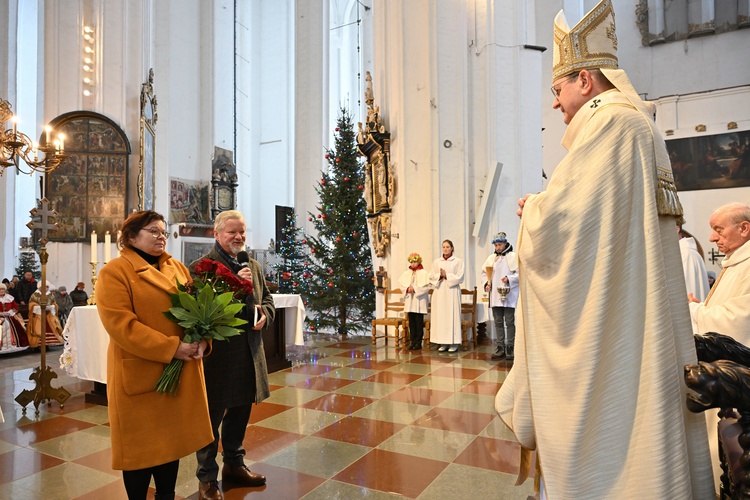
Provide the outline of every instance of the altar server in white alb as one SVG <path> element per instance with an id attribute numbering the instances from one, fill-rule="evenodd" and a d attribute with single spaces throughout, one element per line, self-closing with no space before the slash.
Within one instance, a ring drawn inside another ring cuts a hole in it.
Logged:
<path id="1" fill-rule="evenodd" d="M 697 242 L 693 236 L 686 230 L 678 225 L 677 227 L 679 241 L 679 245 L 686 284 L 687 293 L 692 295 L 700 301 L 705 299 L 710 288 L 704 260 L 702 254 L 702 250 L 699 251 Z"/>
<path id="2" fill-rule="evenodd" d="M 442 257 L 434 261 L 429 276 L 430 281 L 434 289 L 431 304 L 431 342 L 439 344 L 438 351 L 456 352 L 461 341 L 461 319 L 460 315 L 461 303 L 461 287 L 464 277 L 464 264 L 462 260 L 454 255 L 454 246 L 450 240 L 444 240 L 442 244 Z"/>
<path id="3" fill-rule="evenodd" d="M 496 409 L 524 449 L 537 451 L 543 498 L 558 499 L 714 499 L 704 417 L 687 411 L 683 366 L 696 361 L 675 226 L 682 216 L 665 143 L 654 122 L 652 107 L 640 99 L 624 71 L 618 69 L 614 11 L 610 0 L 603 0 L 570 30 L 562 12 L 555 18 L 553 62 L 553 109 L 560 109 L 568 126 L 562 141 L 568 153 L 551 175 L 546 191 L 519 199 L 521 221 L 516 248 L 519 264 L 520 294 L 516 315 L 517 330 L 514 365 L 496 397 Z"/>
<path id="4" fill-rule="evenodd" d="M 499 232 L 493 237 L 494 253 L 487 258 L 483 265 L 481 278 L 488 296 L 494 322 L 497 347 L 491 358 L 496 359 L 506 359 L 510 361 L 514 360 L 515 326 L 515 309 L 518 297 L 518 268 L 517 259 L 512 246 L 507 240 L 506 232 Z"/>
<path id="5" fill-rule="evenodd" d="M 422 257 L 417 253 L 412 253 L 408 256 L 409 268 L 397 279 L 403 293 L 404 311 L 407 315 L 409 326 L 410 343 L 409 350 L 421 350 L 424 331 L 424 316 L 428 310 L 428 297 L 431 286 L 428 274 L 422 265 Z"/>

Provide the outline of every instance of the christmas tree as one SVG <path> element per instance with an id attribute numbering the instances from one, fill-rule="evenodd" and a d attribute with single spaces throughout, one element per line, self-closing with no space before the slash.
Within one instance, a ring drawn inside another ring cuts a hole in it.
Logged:
<path id="1" fill-rule="evenodd" d="M 304 302 L 307 303 L 308 297 L 308 290 L 307 283 L 309 276 L 307 269 L 309 262 L 309 258 L 306 252 L 307 248 L 301 228 L 297 227 L 297 219 L 295 213 L 289 213 L 281 232 L 283 237 L 278 241 L 278 249 L 277 256 L 282 260 L 278 263 L 273 265 L 278 277 L 279 293 L 286 294 L 298 294 L 302 296 Z"/>
<path id="2" fill-rule="evenodd" d="M 314 331 L 333 331 L 342 335 L 359 332 L 369 331 L 375 308 L 375 289 L 371 273 L 372 264 L 366 218 L 366 207 L 362 189 L 365 182 L 363 166 L 359 160 L 351 116 L 342 108 L 335 130 L 335 148 L 326 152 L 328 167 L 315 189 L 320 198 L 317 214 L 310 213 L 308 220 L 313 222 L 317 236 L 308 236 L 306 242 L 310 250 L 308 296 L 309 326 Z"/>
<path id="3" fill-rule="evenodd" d="M 35 252 L 27 250 L 21 252 L 19 256 L 19 264 L 15 271 L 15 275 L 23 279 L 24 272 L 31 271 L 35 280 L 39 281 L 41 278 L 41 267 L 37 261 Z"/>

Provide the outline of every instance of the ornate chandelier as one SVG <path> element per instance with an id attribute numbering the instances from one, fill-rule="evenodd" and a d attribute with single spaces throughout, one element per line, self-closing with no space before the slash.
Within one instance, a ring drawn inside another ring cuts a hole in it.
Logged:
<path id="1" fill-rule="evenodd" d="M 46 174 L 51 172 L 61 164 L 68 156 L 64 154 L 64 134 L 58 134 L 56 139 L 50 126 L 45 127 L 41 145 L 36 143 L 26 135 L 18 131 L 16 118 L 11 111 L 11 106 L 9 102 L 0 98 L 0 124 L 5 124 L 10 120 L 13 126 L 6 130 L 0 130 L 0 176 L 2 176 L 5 170 L 10 167 L 14 167 L 17 172 L 28 174 L 35 172 Z M 22 166 L 23 162 L 28 168 Z"/>

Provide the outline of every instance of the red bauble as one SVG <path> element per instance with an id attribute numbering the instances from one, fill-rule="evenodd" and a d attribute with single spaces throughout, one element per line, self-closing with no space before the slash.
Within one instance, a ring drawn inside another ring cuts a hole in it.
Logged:
<path id="1" fill-rule="evenodd" d="M 284 280 L 288 280 L 291 279 L 291 273 L 287 271 L 282 273 L 282 277 Z"/>
<path id="2" fill-rule="evenodd" d="M 357 237 L 358 236 L 358 232 L 355 231 L 352 235 L 353 237 Z"/>
<path id="3" fill-rule="evenodd" d="M 369 274 L 370 273 L 370 269 L 366 269 L 365 272 L 367 274 Z"/>
<path id="4" fill-rule="evenodd" d="M 328 287 L 331 288 L 335 287 L 334 286 L 334 284 L 332 283 L 328 283 Z"/>
<path id="5" fill-rule="evenodd" d="M 336 163 L 340 163 L 340 158 L 336 158 L 335 161 Z"/>
<path id="6" fill-rule="evenodd" d="M 303 239 L 302 242 L 303 244 L 307 244 L 307 240 L 305 239 Z"/>
<path id="7" fill-rule="evenodd" d="M 326 219 L 326 215 L 324 213 L 321 217 L 322 219 Z"/>
<path id="8" fill-rule="evenodd" d="M 349 177 L 344 177 L 344 181 L 349 181 L 350 180 Z"/>
<path id="9" fill-rule="evenodd" d="M 327 153 L 325 156 L 325 159 L 329 159 L 330 157 Z"/>
<path id="10" fill-rule="evenodd" d="M 315 325 L 309 325 L 310 330 L 315 330 Z"/>
<path id="11" fill-rule="evenodd" d="M 333 273 L 333 269 L 331 268 L 329 268 L 328 271 L 329 274 L 332 274 Z"/>
<path id="12" fill-rule="evenodd" d="M 360 183 L 360 185 L 358 185 L 358 189 L 361 190 L 363 189 L 363 187 Z"/>
<path id="13" fill-rule="evenodd" d="M 324 179 L 321 179 L 320 183 L 321 185 L 325 185 L 326 183 Z"/>
<path id="14" fill-rule="evenodd" d="M 336 237 L 336 242 L 340 242 L 341 240 L 341 238 L 340 237 Z"/>
<path id="15" fill-rule="evenodd" d="M 315 253 L 315 248 L 311 248 L 311 253 Z"/>
<path id="16" fill-rule="evenodd" d="M 335 131 L 339 131 L 339 128 L 337 127 L 336 126 Z"/>
<path id="17" fill-rule="evenodd" d="M 321 214 L 318 214 L 317 217 L 320 218 L 321 218 Z"/>
<path id="18" fill-rule="evenodd" d="M 314 219 L 312 217 L 308 217 L 308 221 L 312 221 Z"/>
<path id="19" fill-rule="evenodd" d="M 298 283 L 297 282 L 293 282 L 293 286 L 296 287 L 298 286 Z"/>

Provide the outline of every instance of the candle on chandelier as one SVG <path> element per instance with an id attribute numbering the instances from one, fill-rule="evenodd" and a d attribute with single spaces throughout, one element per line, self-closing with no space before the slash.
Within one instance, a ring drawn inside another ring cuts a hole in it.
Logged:
<path id="1" fill-rule="evenodd" d="M 64 145 L 65 135 L 61 133 L 61 134 L 58 135 L 59 142 L 60 148 L 59 146 L 59 151 L 62 153 L 64 150 Z"/>
<path id="2" fill-rule="evenodd" d="M 92 231 L 91 234 L 91 262 L 97 262 L 97 236 L 96 231 Z"/>
<path id="3" fill-rule="evenodd" d="M 106 231 L 105 236 L 104 243 L 105 241 L 104 254 L 104 262 L 105 264 L 111 260 L 111 236 L 109 231 Z"/>
<path id="4" fill-rule="evenodd" d="M 13 140 L 15 140 L 17 133 L 17 123 L 18 119 L 16 115 L 11 118 L 12 124 L 13 136 Z"/>
<path id="5" fill-rule="evenodd" d="M 42 143 L 43 146 L 47 146 L 49 143 L 50 138 L 52 133 L 52 129 L 51 126 L 47 125 L 44 129 L 44 134 L 43 138 Z"/>

